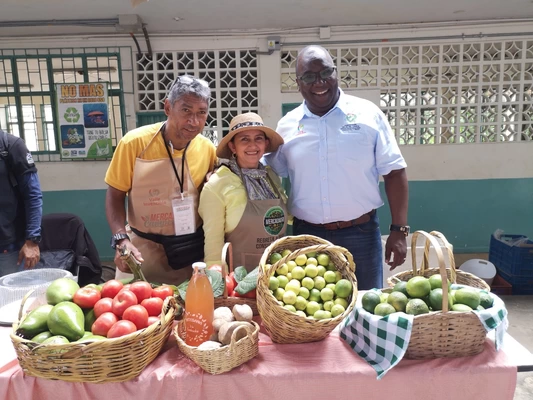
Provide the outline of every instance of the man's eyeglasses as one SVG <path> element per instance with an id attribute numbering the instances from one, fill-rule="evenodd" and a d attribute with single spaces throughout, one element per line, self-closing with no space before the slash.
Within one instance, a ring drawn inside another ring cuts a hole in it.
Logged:
<path id="1" fill-rule="evenodd" d="M 336 67 L 329 67 L 324 69 L 318 73 L 314 73 L 310 72 L 306 73 L 301 76 L 300 76 L 296 78 L 306 84 L 314 84 L 319 77 L 321 80 L 325 80 L 329 79 L 333 76 L 336 71 Z"/>

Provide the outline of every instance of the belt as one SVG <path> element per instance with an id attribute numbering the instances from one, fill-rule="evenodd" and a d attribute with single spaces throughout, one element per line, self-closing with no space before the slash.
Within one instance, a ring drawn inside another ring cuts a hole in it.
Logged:
<path id="1" fill-rule="evenodd" d="M 316 224 L 305 221 L 301 221 L 311 226 L 322 228 L 328 230 L 336 230 L 343 229 L 359 225 L 370 221 L 371 217 L 376 213 L 375 209 L 355 219 L 347 221 L 340 221 L 323 224 Z"/>

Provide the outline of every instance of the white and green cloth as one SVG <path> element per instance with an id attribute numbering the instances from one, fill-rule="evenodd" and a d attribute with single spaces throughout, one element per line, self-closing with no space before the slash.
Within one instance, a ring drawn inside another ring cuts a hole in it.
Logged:
<path id="1" fill-rule="evenodd" d="M 340 331 L 340 335 L 355 352 L 369 363 L 376 371 L 378 380 L 382 378 L 390 369 L 399 363 L 404 356 L 409 344 L 414 316 L 401 312 L 388 315 L 383 317 L 374 315 L 357 306 L 346 318 L 343 322 Z M 502 300 L 491 294 L 495 302 L 491 308 L 481 311 L 473 311 L 479 318 L 487 332 L 496 329 L 495 341 L 496 349 L 499 349 L 508 326 L 507 311 Z"/>

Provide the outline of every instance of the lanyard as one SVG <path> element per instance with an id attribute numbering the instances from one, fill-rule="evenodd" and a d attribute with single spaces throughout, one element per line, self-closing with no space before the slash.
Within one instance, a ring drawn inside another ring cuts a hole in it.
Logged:
<path id="1" fill-rule="evenodd" d="M 166 129 L 166 123 L 163 127 L 162 131 L 162 135 L 170 162 L 173 168 L 174 172 L 180 186 L 180 190 L 182 201 L 183 199 L 183 195 L 184 173 L 184 167 L 187 149 L 190 143 L 189 141 L 185 147 L 182 159 L 182 175 L 180 180 L 180 178 L 168 145 L 166 141 L 165 140 L 164 134 Z"/>

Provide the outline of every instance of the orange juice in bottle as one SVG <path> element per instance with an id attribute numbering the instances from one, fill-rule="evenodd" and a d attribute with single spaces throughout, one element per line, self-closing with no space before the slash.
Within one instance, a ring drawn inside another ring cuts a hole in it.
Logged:
<path id="1" fill-rule="evenodd" d="M 206 341 L 208 341 L 213 332 L 212 326 L 214 310 L 214 299 L 212 287 L 208 277 L 205 272 L 206 264 L 202 262 L 197 262 L 192 265 L 194 271 L 186 292 L 185 305 L 185 318 L 184 316 L 186 335 L 186 344 L 190 346 L 197 346 Z"/>

